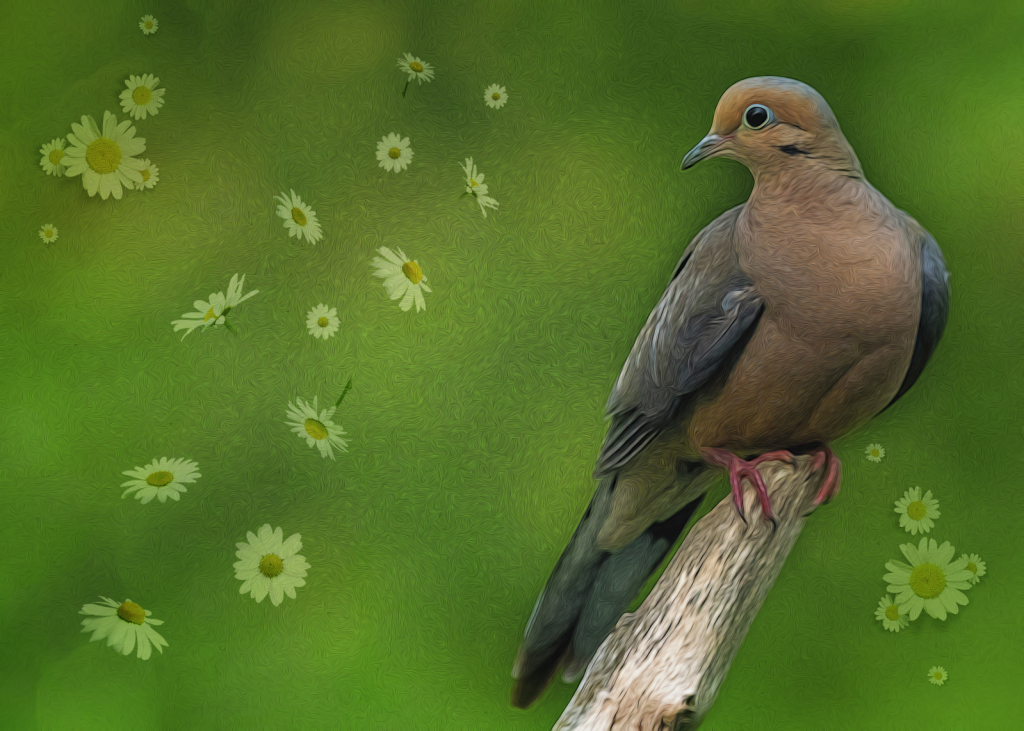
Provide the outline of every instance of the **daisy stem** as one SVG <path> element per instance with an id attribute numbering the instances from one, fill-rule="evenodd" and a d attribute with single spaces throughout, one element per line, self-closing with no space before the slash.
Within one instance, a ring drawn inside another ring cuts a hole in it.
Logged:
<path id="1" fill-rule="evenodd" d="M 352 384 L 352 378 L 350 377 L 341 395 L 334 405 L 336 409 L 340 404 L 351 388 Z"/>
<path id="2" fill-rule="evenodd" d="M 405 96 L 411 80 L 407 80 L 407 82 L 404 88 L 402 94 L 403 99 Z"/>
<path id="3" fill-rule="evenodd" d="M 231 325 L 230 322 L 225 319 L 225 327 L 229 330 L 227 331 L 231 332 L 237 336 L 237 332 L 235 330 Z"/>

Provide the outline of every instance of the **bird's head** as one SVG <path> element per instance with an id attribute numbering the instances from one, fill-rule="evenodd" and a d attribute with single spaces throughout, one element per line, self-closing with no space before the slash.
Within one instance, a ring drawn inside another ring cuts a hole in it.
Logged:
<path id="1" fill-rule="evenodd" d="M 756 77 L 737 82 L 725 92 L 718 103 L 710 133 L 683 157 L 682 169 L 687 169 L 703 159 L 719 156 L 734 159 L 746 165 L 755 176 L 766 170 L 784 170 L 810 166 L 830 168 L 851 176 L 861 177 L 862 172 L 854 152 L 844 137 L 831 110 L 821 95 L 811 87 L 799 81 L 778 77 Z"/>

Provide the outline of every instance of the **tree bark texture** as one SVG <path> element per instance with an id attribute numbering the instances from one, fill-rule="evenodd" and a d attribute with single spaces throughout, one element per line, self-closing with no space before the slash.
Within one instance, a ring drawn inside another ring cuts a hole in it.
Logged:
<path id="1" fill-rule="evenodd" d="M 553 731 L 647 731 L 697 728 L 707 713 L 754 618 L 801 531 L 824 471 L 813 472 L 811 456 L 799 456 L 794 466 L 769 461 L 760 467 L 778 523 L 777 531 L 761 520 L 761 511 L 751 484 L 744 482 L 745 524 L 738 516 L 729 495 L 693 526 L 666 570 L 643 604 L 633 613 L 624 615 L 593 658 L 578 688 Z"/>

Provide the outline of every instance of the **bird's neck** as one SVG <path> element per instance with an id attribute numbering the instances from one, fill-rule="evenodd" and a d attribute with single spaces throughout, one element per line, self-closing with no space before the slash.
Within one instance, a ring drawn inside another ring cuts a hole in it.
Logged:
<path id="1" fill-rule="evenodd" d="M 790 165 L 773 167 L 769 170 L 753 170 L 754 186 L 748 202 L 756 207 L 763 205 L 773 205 L 777 202 L 785 201 L 787 205 L 803 199 L 821 201 L 858 194 L 861 188 L 867 184 L 855 160 L 852 166 L 846 161 L 837 161 L 836 165 L 828 164 L 822 157 L 811 160 L 796 160 Z"/>

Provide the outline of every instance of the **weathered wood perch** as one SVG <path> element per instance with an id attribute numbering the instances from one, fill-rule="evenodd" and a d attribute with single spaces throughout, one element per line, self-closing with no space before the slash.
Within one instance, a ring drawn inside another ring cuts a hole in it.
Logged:
<path id="1" fill-rule="evenodd" d="M 730 496 L 722 500 L 712 511 L 694 525 L 651 593 L 635 612 L 623 616 L 593 658 L 573 698 L 554 727 L 554 731 L 649 731 L 698 727 L 708 711 L 753 620 L 802 529 L 823 473 L 811 471 L 811 456 L 800 456 L 792 467 L 778 461 L 760 467 L 779 526 L 773 534 L 770 524 L 764 523 L 751 485 L 744 483 L 745 524 L 738 518 Z"/>

